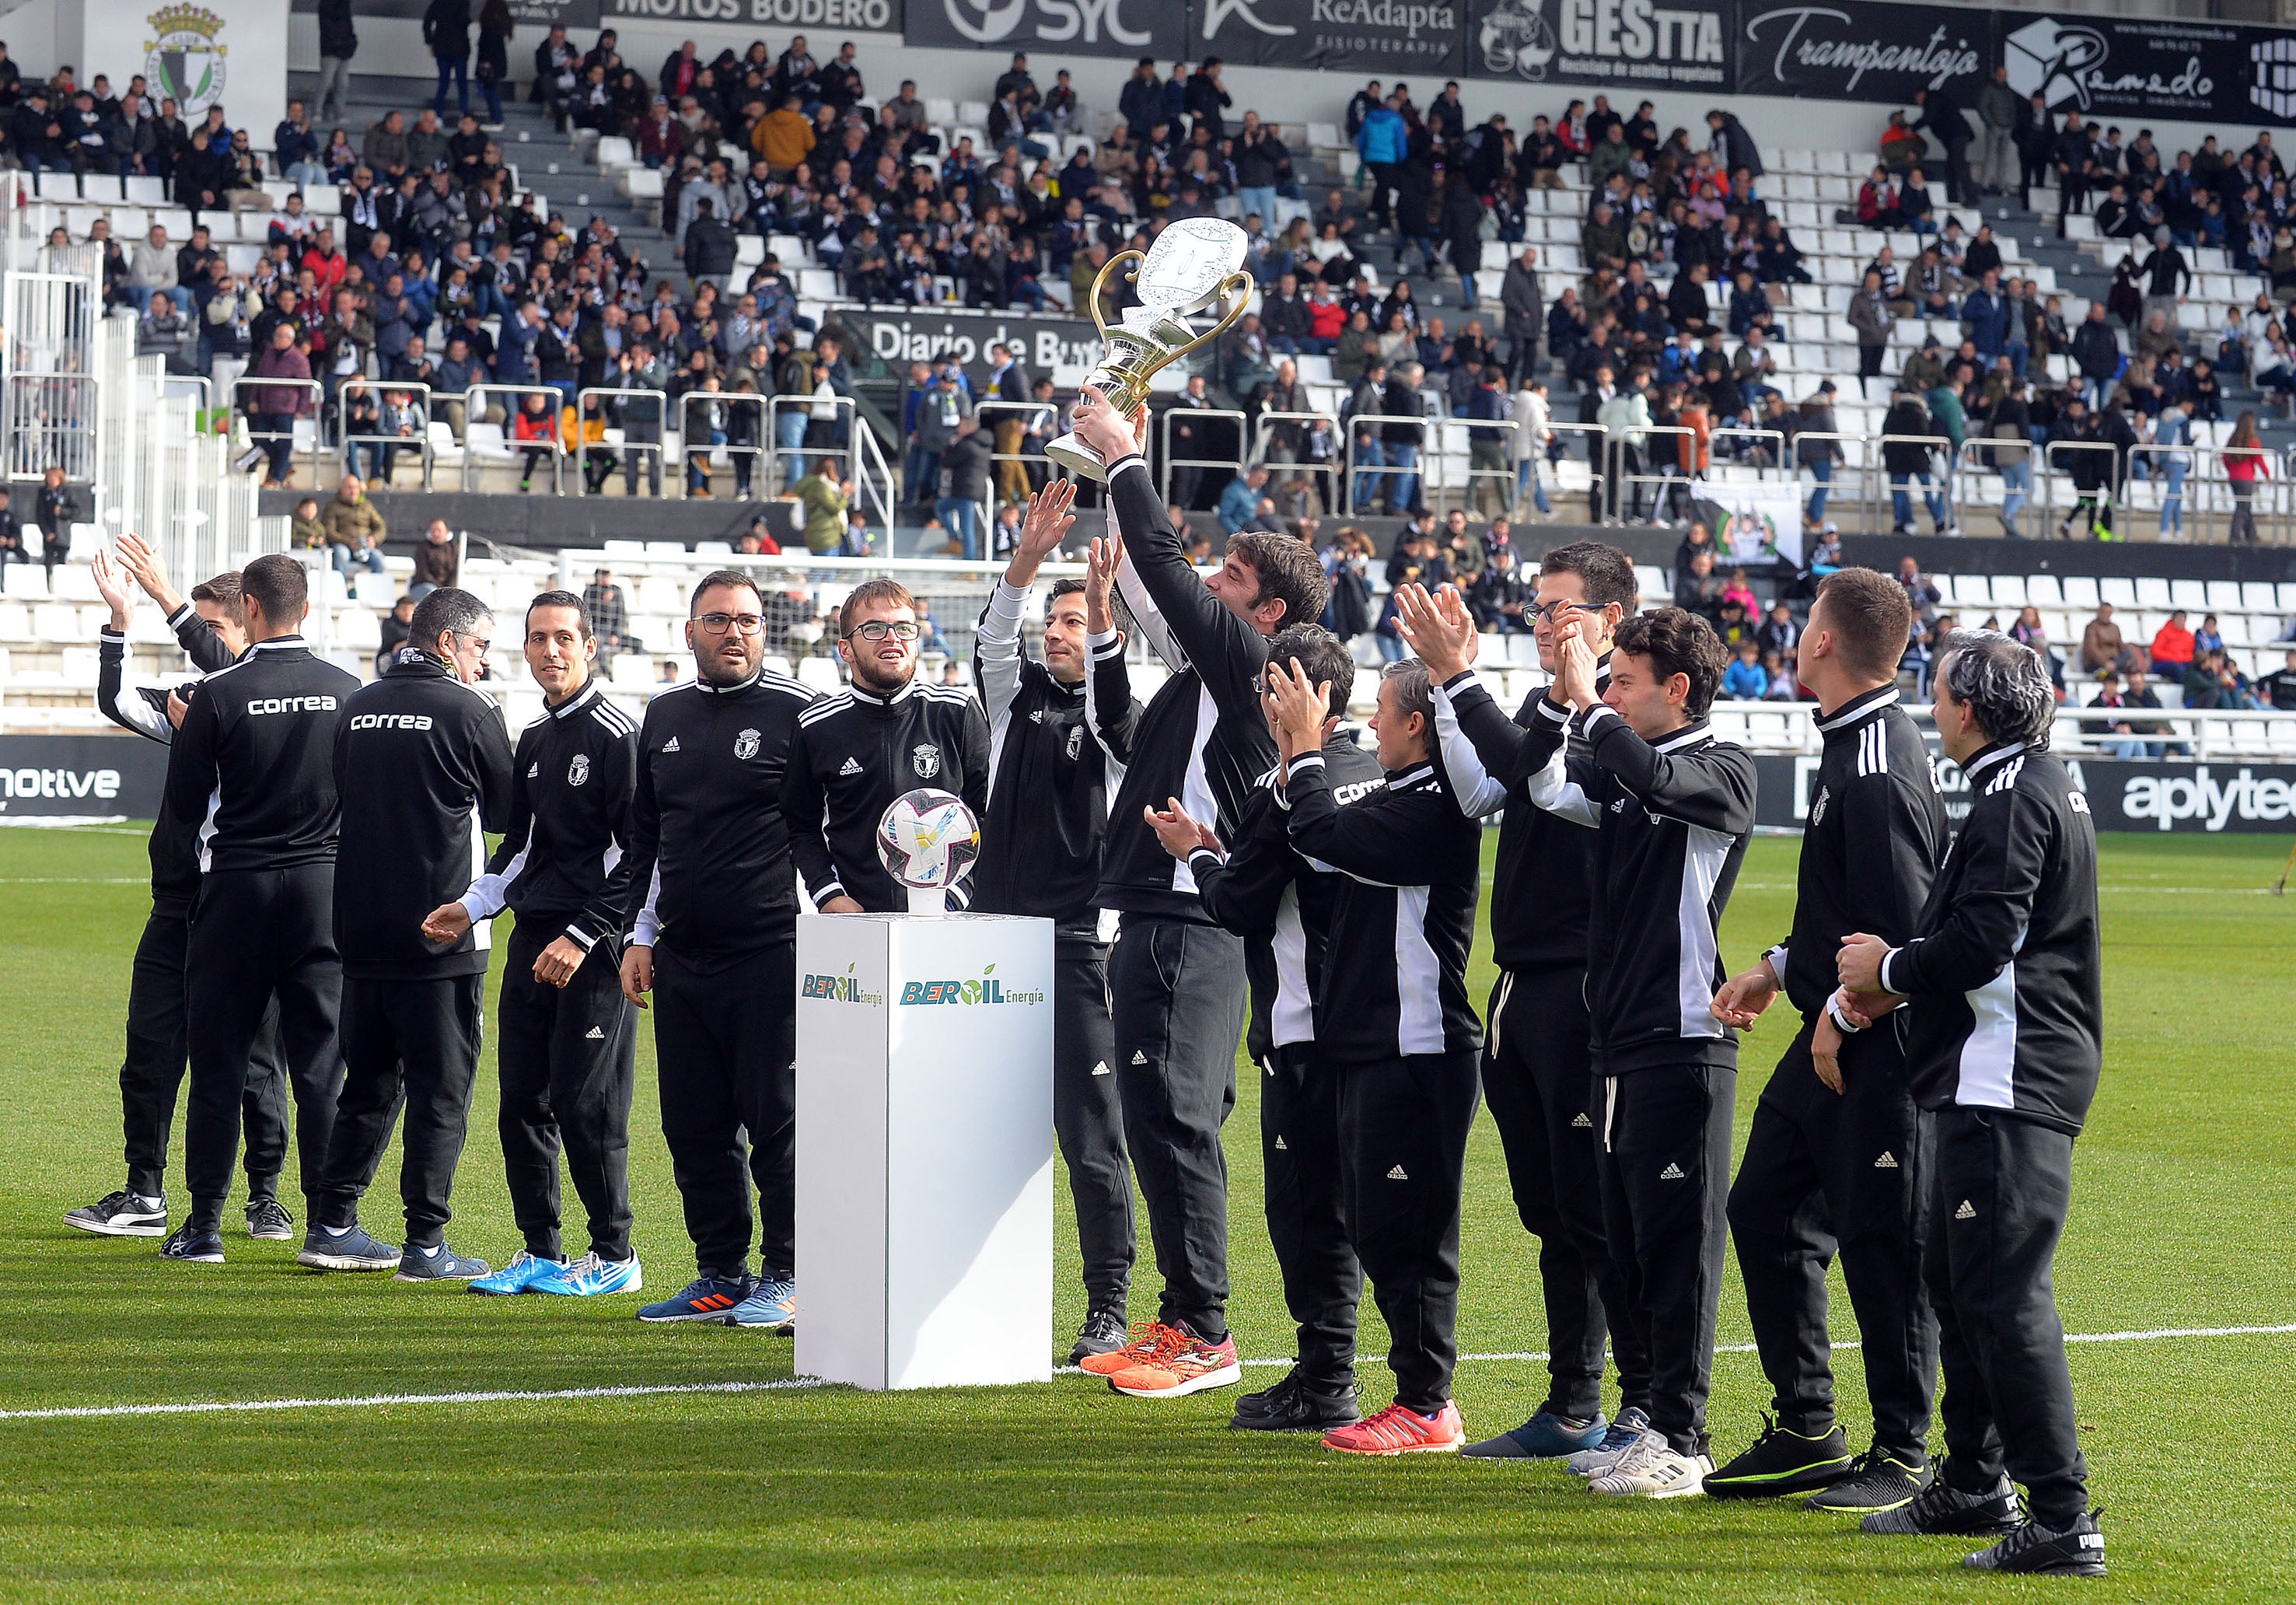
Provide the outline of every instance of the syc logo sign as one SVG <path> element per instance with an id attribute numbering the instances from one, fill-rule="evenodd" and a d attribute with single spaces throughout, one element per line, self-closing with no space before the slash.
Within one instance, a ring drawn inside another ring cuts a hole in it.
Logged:
<path id="1" fill-rule="evenodd" d="M 1109 42 L 1136 48 L 1150 45 L 1151 33 L 1125 28 L 1120 13 L 1125 0 L 941 0 L 942 10 L 950 26 L 965 39 L 986 45 L 1025 37 L 1047 45 L 1071 42 L 1087 45 Z M 1029 21 L 1032 5 L 1037 16 Z"/>
<path id="2" fill-rule="evenodd" d="M 882 992 L 865 990 L 851 971 L 857 967 L 849 966 L 848 975 L 807 974 L 801 977 L 800 998 L 851 1003 L 870 1007 L 883 1007 L 884 997 Z"/>
<path id="3" fill-rule="evenodd" d="M 975 979 L 929 981 L 911 981 L 905 984 L 898 1002 L 904 1006 L 956 1005 L 1041 1005 L 1046 999 L 1042 990 L 1008 990 L 1002 980 L 994 975 L 995 964 L 985 967 L 981 977 Z"/>

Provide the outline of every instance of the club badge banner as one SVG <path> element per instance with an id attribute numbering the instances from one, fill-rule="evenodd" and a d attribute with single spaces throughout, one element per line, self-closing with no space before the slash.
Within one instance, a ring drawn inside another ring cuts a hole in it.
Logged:
<path id="1" fill-rule="evenodd" d="M 1803 556 L 1803 528 L 1799 489 L 1792 482 L 1708 482 L 1698 486 L 1701 499 L 1712 502 L 1722 510 L 1723 519 L 1716 533 L 1722 556 L 1718 561 L 1724 569 L 1735 564 L 1775 564 L 1782 560 L 1799 567 Z"/>

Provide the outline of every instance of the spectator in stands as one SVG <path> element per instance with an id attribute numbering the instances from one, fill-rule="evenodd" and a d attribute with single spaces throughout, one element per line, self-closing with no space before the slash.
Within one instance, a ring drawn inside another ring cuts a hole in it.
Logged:
<path id="1" fill-rule="evenodd" d="M 2073 333 L 2070 353 L 2084 383 L 2088 406 L 2092 411 L 2103 408 L 2108 398 L 2111 385 L 2118 376 L 2123 364 L 2120 346 L 2107 318 L 2103 301 L 2093 300 L 2079 328 Z"/>
<path id="2" fill-rule="evenodd" d="M 597 644 L 599 661 L 604 664 L 615 653 L 644 651 L 644 644 L 630 633 L 626 597 L 608 569 L 598 568 L 583 593 L 585 610 L 590 619 Z"/>
<path id="3" fill-rule="evenodd" d="M 2287 652 L 2282 667 L 2260 678 L 2255 684 L 2255 688 L 2264 705 L 2280 711 L 2296 711 L 2296 647 Z"/>
<path id="4" fill-rule="evenodd" d="M 1846 317 L 1858 343 L 1860 379 L 1870 379 L 1881 376 L 1894 317 L 1880 269 L 1869 267 L 1865 273 L 1861 288 L 1850 300 Z"/>
<path id="5" fill-rule="evenodd" d="M 1751 634 L 1742 636 L 1735 644 L 1734 654 L 1723 673 L 1721 693 L 1724 699 L 1734 701 L 1759 701 L 1767 696 L 1772 676 L 1763 666 L 1759 641 Z"/>
<path id="6" fill-rule="evenodd" d="M 2159 678 L 2172 679 L 2180 678 L 2194 662 L 2196 652 L 2194 635 L 2186 624 L 2187 613 L 2181 609 L 2173 612 L 2153 638 L 2150 648 L 2150 672 Z"/>
<path id="7" fill-rule="evenodd" d="M 2134 646 L 2126 642 L 2120 627 L 2113 621 L 2113 605 L 2101 602 L 2094 617 L 2084 628 L 2079 663 L 2085 672 L 2099 673 L 2107 669 L 2122 672 L 2140 666 L 2143 662 Z"/>
<path id="8" fill-rule="evenodd" d="M 458 111 L 469 111 L 470 0 L 430 0 L 422 17 L 422 40 L 436 62 L 438 78 L 431 111 L 443 117 L 450 77 L 458 93 Z"/>
<path id="9" fill-rule="evenodd" d="M 434 518 L 428 525 L 423 541 L 417 546 L 414 556 L 414 568 L 408 593 L 418 601 L 432 588 L 455 587 L 459 580 L 460 550 L 454 533 L 444 518 Z"/>
<path id="10" fill-rule="evenodd" d="M 2098 673 L 2099 690 L 2087 704 L 2089 708 L 2106 710 L 2105 717 L 2084 719 L 2083 728 L 2104 756 L 2124 760 L 2140 760 L 2149 755 L 2146 744 L 2136 738 L 2136 725 L 2130 719 L 2114 716 L 2130 704 L 2121 688 L 2120 671 L 2108 665 Z"/>
<path id="11" fill-rule="evenodd" d="M 347 474 L 340 483 L 337 495 L 320 516 L 326 531 L 330 563 L 345 580 L 347 595 L 356 598 L 358 570 L 379 575 L 385 572 L 381 547 L 388 531 L 383 516 L 366 498 L 362 480 Z"/>
<path id="12" fill-rule="evenodd" d="M 2221 460 L 2233 495 L 2234 508 L 2227 530 L 2228 542 L 2254 544 L 2258 538 L 2254 517 L 2254 506 L 2258 477 L 2270 478 L 2269 455 L 2260 443 L 2253 411 L 2243 411 L 2222 451 Z"/>
<path id="13" fill-rule="evenodd" d="M 855 488 L 851 482 L 840 479 L 838 457 L 825 453 L 814 463 L 814 472 L 800 482 L 798 498 L 803 511 L 803 536 L 808 550 L 815 556 L 851 555 L 844 552 L 848 510 Z"/>
<path id="14" fill-rule="evenodd" d="M 488 131 L 499 131 L 504 123 L 500 86 L 509 79 L 508 46 L 517 24 L 507 0 L 484 0 L 478 19 L 479 32 L 475 61 L 475 77 L 488 106 L 484 126 Z"/>
<path id="15" fill-rule="evenodd" d="M 1223 490 L 1218 505 L 1218 517 L 1225 533 L 1232 537 L 1243 530 L 1256 516 L 1263 490 L 1268 481 L 1268 471 L 1263 465 L 1239 471 Z"/>
<path id="16" fill-rule="evenodd" d="M 934 511 L 950 537 L 940 554 L 977 561 L 980 556 L 980 506 L 988 498 L 991 451 L 990 439 L 982 433 L 977 418 L 968 413 L 960 419 L 948 442 L 942 448 L 939 494 Z"/>
<path id="17" fill-rule="evenodd" d="M 256 356 L 247 370 L 248 378 L 283 381 L 279 383 L 249 386 L 245 391 L 250 432 L 269 460 L 266 488 L 283 486 L 291 471 L 295 419 L 312 409 L 314 400 L 307 387 L 312 377 L 308 358 L 298 343 L 298 330 L 292 320 L 283 318 L 272 326 L 268 345 Z"/>
<path id="18" fill-rule="evenodd" d="M 1893 438 L 1882 445 L 1883 465 L 1890 481 L 1894 534 L 1910 536 L 1915 529 L 1910 493 L 1912 483 L 1919 482 L 1936 534 L 1951 533 L 1950 519 L 1943 495 L 1934 488 L 1933 470 L 1939 432 L 1922 395 L 1903 387 L 1895 392 L 1883 423 L 1883 435 Z"/>

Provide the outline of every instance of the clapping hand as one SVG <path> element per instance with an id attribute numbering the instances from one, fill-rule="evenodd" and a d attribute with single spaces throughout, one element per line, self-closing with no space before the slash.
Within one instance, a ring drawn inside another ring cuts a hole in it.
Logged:
<path id="1" fill-rule="evenodd" d="M 1087 572 L 1085 594 L 1086 605 L 1086 630 L 1092 635 L 1103 635 L 1115 626 L 1111 595 L 1123 555 L 1121 534 L 1111 534 L 1104 538 L 1093 538 L 1087 556 Z"/>
<path id="2" fill-rule="evenodd" d="M 1398 588 L 1398 631 L 1418 656 L 1436 685 L 1443 685 L 1470 667 L 1477 657 L 1478 638 L 1473 621 L 1456 587 L 1446 586 L 1437 594 L 1414 582 Z"/>
<path id="3" fill-rule="evenodd" d="M 1579 615 L 1574 613 L 1555 626 L 1554 637 L 1557 664 L 1554 692 L 1570 707 L 1582 712 L 1601 702 L 1596 687 L 1596 659 L 1592 646 L 1585 638 Z"/>
<path id="4" fill-rule="evenodd" d="M 1219 854 L 1223 849 L 1211 827 L 1190 816 L 1177 798 L 1168 798 L 1167 809 L 1160 811 L 1152 807 L 1144 807 L 1144 816 L 1169 855 L 1184 861 L 1201 847 Z"/>
<path id="5" fill-rule="evenodd" d="M 1339 722 L 1330 712 L 1329 685 L 1314 683 L 1296 657 L 1288 668 L 1271 659 L 1265 671 L 1265 695 L 1270 705 L 1284 761 L 1321 750 L 1326 736 Z"/>

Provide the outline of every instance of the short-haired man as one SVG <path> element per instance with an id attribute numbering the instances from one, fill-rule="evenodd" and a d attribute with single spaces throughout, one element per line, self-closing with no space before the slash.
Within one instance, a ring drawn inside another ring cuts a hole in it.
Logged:
<path id="1" fill-rule="evenodd" d="M 334 928 L 345 975 L 340 1023 L 347 1074 L 299 1263 L 327 1271 L 397 1271 L 400 1281 L 471 1280 L 492 1269 L 484 1260 L 455 1255 L 445 1239 L 453 1177 L 465 1140 L 468 1110 L 481 1045 L 488 928 L 443 923 L 438 915 L 468 890 L 486 855 L 483 830 L 506 824 L 512 747 L 495 699 L 478 687 L 495 622 L 490 609 L 471 592 L 439 586 L 417 603 L 408 641 L 381 677 L 351 696 L 333 756 L 343 834 L 335 865 Z M 357 1210 L 404 1107 L 404 1250 L 380 1242 L 357 1222 Z"/>
<path id="2" fill-rule="evenodd" d="M 1231 539 L 1220 570 L 1206 580 L 1190 564 L 1145 465 L 1145 407 L 1126 419 L 1087 386 L 1076 407 L 1074 430 L 1108 465 L 1108 502 L 1126 550 L 1117 580 L 1129 611 L 1172 673 L 1139 719 L 1131 761 L 1112 811 L 1099 904 L 1124 916 L 1108 969 L 1128 1146 L 1146 1204 L 1163 1290 L 1157 1316 L 1135 1345 L 1081 1362 L 1133 1396 L 1175 1397 L 1241 1379 L 1226 1316 L 1226 1176 L 1219 1131 L 1234 1096 L 1234 1056 L 1244 1022 L 1245 983 L 1242 942 L 1210 922 L 1187 868 L 1164 852 L 1144 815 L 1176 796 L 1226 838 L 1240 819 L 1254 782 L 1277 758 L 1259 703 L 1267 636 L 1320 616 L 1330 589 L 1315 552 L 1291 537 L 1252 532 Z"/>
<path id="3" fill-rule="evenodd" d="M 638 1289 L 644 1280 L 631 1246 L 627 1154 L 636 1049 L 636 1015 L 619 984 L 619 918 L 598 902 L 614 864 L 627 850 L 637 753 L 637 722 L 608 698 L 593 671 L 598 646 L 579 597 L 562 589 L 539 593 L 526 609 L 522 651 L 530 674 L 544 693 L 545 712 L 520 732 L 512 763 L 508 822 L 486 874 L 430 922 L 447 934 L 509 908 L 516 914 L 499 997 L 500 1131 L 512 1211 L 525 1245 L 507 1266 L 471 1284 L 474 1292 L 584 1296 Z M 588 1250 L 570 1263 L 562 1253 L 558 1159 L 562 1143 L 569 1173 L 587 1214 Z"/>
<path id="4" fill-rule="evenodd" d="M 1437 756 L 1433 704 L 1426 667 L 1414 661 L 1388 667 L 1372 722 L 1385 785 L 1341 809 L 1321 756 L 1329 714 L 1329 688 L 1272 659 L 1266 670 L 1280 731 L 1291 839 L 1298 852 L 1340 871 L 1314 1008 L 1317 1059 L 1337 1083 L 1341 1182 L 1350 1241 L 1389 1329 L 1396 1392 L 1390 1405 L 1360 1422 L 1332 1428 L 1321 1441 L 1330 1450 L 1371 1455 L 1458 1450 L 1466 1438 L 1449 1390 L 1456 1357 L 1459 1225 L 1466 1144 L 1477 1101 L 1481 1027 L 1465 985 L 1480 877 L 1480 824 L 1459 808 Z"/>
<path id="5" fill-rule="evenodd" d="M 185 975 L 190 1074 L 184 1144 L 190 1218 L 162 1247 L 163 1256 L 185 1263 L 222 1263 L 219 1222 L 239 1143 L 241 1104 L 253 1048 L 275 995 L 296 1110 L 296 1144 L 307 1201 L 316 1195 L 344 1073 L 336 1034 L 342 974 L 333 926 L 334 861 L 340 816 L 333 749 L 357 679 L 314 654 L 299 631 L 308 605 L 306 571 L 293 557 L 274 553 L 252 559 L 242 572 L 242 611 L 250 646 L 242 659 L 203 679 L 171 744 L 165 805 L 171 824 L 196 831 L 202 880 L 192 921 Z"/>
<path id="6" fill-rule="evenodd" d="M 1400 627 L 1433 678 L 1439 749 L 1459 804 L 1479 817 L 1504 808 L 1493 876 L 1491 928 L 1498 977 L 1491 995 L 1481 1083 L 1505 1152 L 1513 1197 L 1521 1222 L 1538 1240 L 1550 1383 L 1546 1398 L 1521 1426 L 1466 1448 L 1471 1457 L 1553 1459 L 1602 1447 L 1626 1448 L 1647 1428 L 1651 1372 L 1642 1329 L 1628 1317 L 1627 1281 L 1610 1254 L 1595 1171 L 1597 1108 L 1591 1104 L 1587 975 L 1591 866 L 1584 830 L 1534 802 L 1529 786 L 1542 765 L 1531 762 L 1535 728 L 1562 729 L 1570 712 L 1554 696 L 1534 692 L 1510 719 L 1472 671 L 1480 637 L 1454 590 L 1431 598 L 1419 587 L 1398 592 Z M 1638 586 L 1630 557 L 1615 547 L 1587 540 L 1557 547 L 1544 556 L 1530 614 L 1543 666 L 1554 672 L 1558 622 L 1573 618 L 1595 654 L 1596 691 L 1607 688 L 1613 633 L 1638 605 Z M 1606 1334 L 1619 1363 L 1621 1405 L 1615 1422 L 1605 1421 L 1600 1405 Z M 1568 756 L 1587 757 L 1584 738 L 1565 737 Z"/>
<path id="7" fill-rule="evenodd" d="M 642 722 L 627 851 L 591 908 L 599 925 L 630 931 L 620 967 L 624 996 L 641 1009 L 653 994 L 661 1120 L 696 1256 L 698 1277 L 678 1294 L 640 1308 L 639 1320 L 788 1327 L 794 1318 L 794 1108 L 796 883 L 780 801 L 797 718 L 815 697 L 793 679 L 764 670 L 764 602 L 753 578 L 724 569 L 705 575 L 693 590 L 685 632 L 697 678 L 654 695 Z M 759 1241 L 762 1276 L 746 1269 L 753 1226 Z"/>
<path id="8" fill-rule="evenodd" d="M 1808 1493 L 1811 1510 L 1863 1511 L 1894 1508 L 1913 1499 L 1930 1480 L 1926 1444 L 1935 1379 L 1937 1331 L 1922 1289 L 1921 1247 L 1930 1147 L 1927 1121 L 1911 1099 L 1902 1044 L 1894 1030 L 1845 1033 L 1828 1008 L 1841 938 L 1864 930 L 1899 942 L 1910 934 L 1950 835 L 1922 735 L 1898 704 L 1897 675 L 1913 621 L 1904 588 L 1871 568 L 1844 568 L 1821 582 L 1800 644 L 1797 674 L 1816 700 L 1822 748 L 1800 849 L 1797 899 L 1791 935 L 1715 996 L 1716 1018 L 1747 1030 L 1783 990 L 1801 1019 L 1797 1033 L 1761 1092 L 1727 1211 L 1757 1348 L 1774 1390 L 1775 1420 L 1749 1449 L 1705 1479 L 1710 1496 L 1770 1497 Z M 1854 1460 L 1836 1417 L 1827 1332 L 1826 1269 L 1839 1255 L 1856 1314 L 1874 1433 L 1869 1451 Z"/>
<path id="9" fill-rule="evenodd" d="M 101 1236 L 166 1236 L 168 1214 L 163 1186 L 169 1133 L 186 1067 L 184 964 L 191 912 L 200 887 L 194 827 L 162 812 L 150 837 L 152 907 L 135 952 L 127 1006 L 127 1048 L 119 1075 L 127 1173 L 126 1188 L 65 1214 L 65 1224 Z M 127 633 L 135 605 L 129 580 L 159 604 L 192 666 L 208 673 L 230 665 L 246 647 L 238 572 L 224 572 L 194 586 L 188 604 L 173 591 L 152 549 L 132 532 L 120 535 L 117 559 L 99 550 L 92 566 L 94 582 L 111 612 L 99 639 L 98 707 L 118 725 L 168 746 L 194 688 L 124 687 Z M 274 1002 L 252 1052 L 253 1080 L 243 1094 L 249 1199 L 245 1211 L 250 1237 L 280 1241 L 291 1238 L 291 1220 L 275 1197 L 287 1140 L 285 1082 Z"/>
<path id="10" fill-rule="evenodd" d="M 1947 1458 L 1931 1485 L 1907 1505 L 1866 1517 L 1866 1532 L 2005 1535 L 1964 1564 L 1994 1571 L 2103 1576 L 2105 1543 L 2087 1503 L 2087 1472 L 2050 1272 L 2070 1206 L 2072 1148 L 2098 1088 L 2103 1020 L 2095 838 L 2087 799 L 2047 747 L 2056 706 L 2046 664 L 2030 648 L 1993 631 L 1951 633 L 1940 646 L 1933 711 L 1942 751 L 1967 777 L 1972 804 L 1908 940 L 1895 945 L 1876 933 L 1851 933 L 1839 952 L 1840 1011 L 1856 1025 L 1911 1000 L 1906 1052 L 1914 1100 L 1935 1117 L 1935 1147 L 1925 1247 L 1926 1288 L 1939 1321 Z M 2021 1515 L 2013 1482 L 2025 1485 L 2030 1516 Z"/>
<path id="11" fill-rule="evenodd" d="M 1115 918 L 1096 907 L 1110 799 L 1120 783 L 1137 714 L 1109 602 L 1119 551 L 1114 539 L 1093 541 L 1087 578 L 1055 580 L 1045 612 L 1041 662 L 1029 658 L 1020 631 L 1038 569 L 1071 527 L 1075 482 L 1063 478 L 1033 497 L 1010 560 L 975 629 L 975 676 L 987 711 L 991 755 L 979 860 L 969 906 L 975 912 L 1052 918 L 1055 939 L 1054 1123 L 1070 1174 L 1089 1307 L 1070 1359 L 1120 1349 L 1128 1340 L 1126 1305 L 1136 1250 L 1130 1168 L 1126 1156 L 1105 968 Z"/>
<path id="12" fill-rule="evenodd" d="M 1260 1130 L 1266 1217 L 1288 1309 L 1297 1327 L 1296 1362 L 1273 1387 L 1239 1397 L 1230 1425 L 1245 1430 L 1325 1432 L 1360 1420 L 1354 1367 L 1361 1273 L 1349 1235 L 1339 1118 L 1340 1081 L 1319 1058 L 1314 1011 L 1341 872 L 1303 855 L 1292 844 L 1281 764 L 1260 777 L 1235 832 L 1225 844 L 1174 798 L 1154 815 L 1159 842 L 1186 865 L 1209 917 L 1244 939 L 1250 998 L 1246 1050 L 1260 1070 Z M 1357 668 L 1346 644 L 1314 624 L 1283 630 L 1268 643 L 1272 662 L 1300 664 L 1314 683 L 1325 687 L 1332 717 L 1345 720 Z M 1343 722 L 1323 745 L 1327 788 L 1342 807 L 1386 786 L 1379 761 Z M 1276 736 L 1275 699 L 1264 698 L 1271 737 Z"/>
<path id="13" fill-rule="evenodd" d="M 1622 621 L 1613 635 L 1609 687 L 1598 693 L 1594 645 L 1578 615 L 1558 622 L 1555 698 L 1570 706 L 1587 750 L 1539 776 L 1533 800 L 1595 830 L 1587 978 L 1599 1183 L 1608 1241 L 1627 1285 L 1629 1307 L 1612 1317 L 1637 1322 L 1652 1365 L 1648 1427 L 1631 1445 L 1584 1451 L 1568 1461 L 1599 1494 L 1652 1497 L 1695 1494 L 1710 1469 L 1704 1420 L 1726 1232 L 1725 1213 L 1735 1084 L 1736 1038 L 1709 1007 L 1723 983 L 1718 932 L 1753 823 L 1755 769 L 1744 749 L 1715 740 L 1705 719 L 1721 679 L 1725 650 L 1703 618 L 1669 606 Z M 1533 759 L 1563 751 L 1564 728 L 1545 719 L 1534 722 Z"/>

